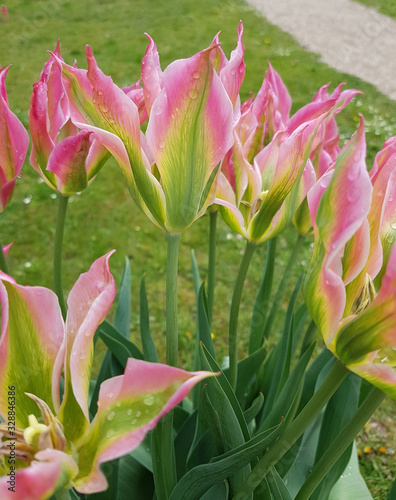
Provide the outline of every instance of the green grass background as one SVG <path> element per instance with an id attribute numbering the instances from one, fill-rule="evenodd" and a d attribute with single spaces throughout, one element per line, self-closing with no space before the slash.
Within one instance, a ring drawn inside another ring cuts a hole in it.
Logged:
<path id="1" fill-rule="evenodd" d="M 92 0 L 76 1 L 71 0 L 23 1 L 13 0 L 7 4 L 9 15 L 7 21 L 0 24 L 0 65 L 12 64 L 6 83 L 11 107 L 26 126 L 32 83 L 37 81 L 44 62 L 48 59 L 47 50 L 52 50 L 60 37 L 62 57 L 70 64 L 76 58 L 80 67 L 86 67 L 84 48 L 86 43 L 92 46 L 100 68 L 120 86 L 129 85 L 139 78 L 141 60 L 147 45 L 146 32 L 152 36 L 157 44 L 163 69 L 174 59 L 187 57 L 208 46 L 216 33 L 222 30 L 220 37 L 226 56 L 235 48 L 238 22 L 243 19 L 246 68 L 246 77 L 241 90 L 242 101 L 259 90 L 269 60 L 285 81 L 293 100 L 293 111 L 310 101 L 320 86 L 331 81 L 333 89 L 340 82 L 363 91 L 338 117 L 342 141 L 347 140 L 356 128 L 359 113 L 363 113 L 366 121 L 369 166 L 386 138 L 396 133 L 395 104 L 372 86 L 350 75 L 339 73 L 321 63 L 317 55 L 306 52 L 289 36 L 270 24 L 243 2 L 234 0 L 203 0 L 196 2 L 185 0 Z M 131 338 L 138 343 L 138 287 L 141 276 L 145 273 L 149 299 L 151 326 L 159 351 L 164 357 L 166 248 L 164 234 L 145 219 L 132 202 L 119 169 L 113 161 L 109 161 L 89 188 L 70 200 L 65 232 L 64 262 L 64 284 L 67 292 L 78 277 L 97 258 L 114 247 L 117 251 L 111 262 L 113 273 L 119 280 L 125 254 L 131 258 L 133 289 L 133 317 L 131 327 Z M 13 199 L 0 218 L 0 240 L 3 244 L 16 241 L 10 255 L 11 274 L 22 284 L 52 286 L 52 257 L 56 207 L 51 191 L 27 163 L 22 178 L 18 180 Z M 190 364 L 195 328 L 195 303 L 189 252 L 194 248 L 204 279 L 207 265 L 208 216 L 204 216 L 183 234 L 181 244 L 179 286 L 181 359 L 185 366 Z M 217 239 L 218 265 L 213 329 L 216 347 L 220 353 L 226 354 L 228 318 L 232 289 L 244 244 L 220 221 Z M 264 247 L 260 247 L 254 257 L 248 276 L 242 303 L 240 322 L 241 352 L 243 357 L 251 310 L 264 262 Z M 365 468 L 375 499 L 383 499 L 394 473 L 389 455 L 379 473 Z M 388 400 L 381 408 L 378 419 L 386 428 L 381 442 L 388 448 L 396 447 L 391 431 L 394 421 L 395 405 Z M 296 236 L 291 228 L 279 239 L 275 282 L 279 279 Z M 311 240 L 307 240 L 293 278 L 297 277 L 310 258 Z"/>

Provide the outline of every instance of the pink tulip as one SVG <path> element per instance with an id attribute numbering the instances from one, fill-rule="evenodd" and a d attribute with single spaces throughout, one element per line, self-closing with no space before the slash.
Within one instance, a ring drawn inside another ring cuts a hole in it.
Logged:
<path id="1" fill-rule="evenodd" d="M 19 119 L 13 114 L 9 108 L 8 99 L 5 86 L 5 79 L 9 68 L 0 67 L 0 72 L 0 213 L 4 210 L 12 195 L 16 179 L 20 173 L 26 156 L 29 140 L 28 134 Z"/>
<path id="2" fill-rule="evenodd" d="M 34 84 L 29 113 L 29 122 L 33 145 L 30 157 L 31 164 L 47 184 L 53 189 L 67 196 L 83 190 L 99 171 L 108 157 L 107 151 L 92 136 L 89 132 L 80 132 L 70 119 L 69 103 L 62 84 L 61 71 L 53 55 L 44 66 L 39 81 Z M 60 58 L 59 41 L 53 54 Z"/>
<path id="3" fill-rule="evenodd" d="M 138 205 L 154 223 L 170 233 L 180 233 L 205 212 L 207 207 L 214 199 L 218 166 L 225 153 L 232 146 L 232 105 L 219 77 L 213 68 L 210 56 L 216 46 L 211 46 L 188 59 L 175 61 L 162 72 L 155 43 L 149 37 L 149 44 L 142 62 L 142 77 L 145 108 L 149 118 L 145 137 L 141 132 L 138 106 L 98 68 L 91 49 L 87 47 L 88 72 L 67 65 L 58 57 L 58 62 L 62 65 L 63 82 L 70 102 L 72 119 L 75 125 L 87 132 L 91 132 L 113 155 L 122 169 L 132 196 Z"/>
<path id="4" fill-rule="evenodd" d="M 169 366 L 132 359 L 128 360 L 124 374 L 107 380 L 101 384 L 96 417 L 90 421 L 88 409 L 88 396 L 93 353 L 93 335 L 107 314 L 116 294 L 114 280 L 107 264 L 112 252 L 95 261 L 88 272 L 81 275 L 69 294 L 67 318 L 64 323 L 55 293 L 45 288 L 21 286 L 4 273 L 0 273 L 0 298 L 2 309 L 2 319 L 0 345 L 0 415 L 6 423 L 0 424 L 0 452 L 4 457 L 3 463 L 8 470 L 18 457 L 21 467 L 15 471 L 15 490 L 10 492 L 9 476 L 3 475 L 0 479 L 0 499 L 38 500 L 74 486 L 77 491 L 88 494 L 103 491 L 107 488 L 107 482 L 100 468 L 101 464 L 127 454 L 141 443 L 148 431 L 152 430 L 160 419 L 183 399 L 195 384 L 213 373 L 203 372 L 188 372 Z M 15 429 L 9 426 L 9 408 L 15 399 Z M 64 375 L 64 391 L 61 399 L 60 384 L 62 370 Z"/>
<path id="5" fill-rule="evenodd" d="M 383 241 L 390 237 L 395 241 L 396 205 L 393 199 L 396 187 L 395 139 L 387 142 L 383 150 L 377 155 L 373 169 L 368 174 L 365 162 L 365 152 L 364 123 L 362 119 L 357 133 L 338 155 L 334 169 L 327 172 L 308 194 L 308 201 L 314 226 L 315 240 L 312 259 L 305 282 L 304 293 L 308 310 L 319 328 L 328 348 L 345 363 L 348 368 L 376 385 L 396 400 L 396 357 L 393 349 L 396 345 L 396 302 L 395 297 L 396 249 L 383 254 Z M 377 295 L 373 282 L 375 277 L 379 290 Z"/>

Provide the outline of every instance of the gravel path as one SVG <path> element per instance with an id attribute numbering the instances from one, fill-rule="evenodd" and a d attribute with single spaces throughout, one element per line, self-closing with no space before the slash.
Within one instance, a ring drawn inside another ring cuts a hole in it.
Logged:
<path id="1" fill-rule="evenodd" d="M 247 0 L 249 4 L 255 8 L 273 24 L 290 33 L 303 46 L 313 52 L 320 54 L 323 61 L 337 70 L 357 76 L 375 85 L 379 90 L 393 99 L 396 99 L 396 22 L 390 18 L 351 0 Z"/>

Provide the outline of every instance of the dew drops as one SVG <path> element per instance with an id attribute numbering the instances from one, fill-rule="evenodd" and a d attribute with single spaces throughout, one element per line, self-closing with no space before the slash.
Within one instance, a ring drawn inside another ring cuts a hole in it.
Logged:
<path id="1" fill-rule="evenodd" d="M 133 426 L 136 425 L 137 421 L 137 419 L 135 418 L 131 421 L 131 425 Z"/>
<path id="2" fill-rule="evenodd" d="M 112 398 L 114 394 L 113 392 L 109 392 L 107 395 L 108 398 Z"/>
<path id="3" fill-rule="evenodd" d="M 141 415 L 141 412 L 139 411 L 136 412 L 136 416 L 138 419 Z"/>
<path id="4" fill-rule="evenodd" d="M 153 110 L 154 114 L 154 115 L 158 116 L 162 114 L 162 108 L 159 106 L 155 106 Z"/>
<path id="5" fill-rule="evenodd" d="M 132 415 L 132 410 L 130 409 L 127 410 L 127 415 L 130 416 Z"/>
<path id="6" fill-rule="evenodd" d="M 107 439 L 108 438 L 112 438 L 110 437 L 114 436 L 115 432 L 113 429 L 109 429 L 106 434 Z"/>
<path id="7" fill-rule="evenodd" d="M 147 395 L 143 400 L 144 404 L 147 406 L 152 406 L 154 403 L 155 399 L 153 395 Z"/>
<path id="8" fill-rule="evenodd" d="M 19 160 L 22 161 L 24 160 L 24 156 L 22 153 L 19 157 Z"/>
<path id="9" fill-rule="evenodd" d="M 100 96 L 104 95 L 103 94 L 103 91 L 102 90 L 98 90 L 97 94 Z"/>
<path id="10" fill-rule="evenodd" d="M 118 401 L 117 400 L 116 407 L 120 408 L 121 407 L 121 403 L 122 402 Z"/>
<path id="11" fill-rule="evenodd" d="M 384 363 L 388 361 L 388 357 L 386 355 L 382 360 L 381 358 L 381 363 Z"/>
<path id="12" fill-rule="evenodd" d="M 188 90 L 187 94 L 189 98 L 193 100 L 197 99 L 199 95 L 199 91 L 198 90 L 193 88 L 193 89 Z"/>
<path id="13" fill-rule="evenodd" d="M 110 421 L 112 421 L 115 415 L 115 412 L 114 411 L 110 411 L 107 416 L 107 420 Z"/>
<path id="14" fill-rule="evenodd" d="M 394 223 L 391 223 L 390 227 L 392 228 L 390 229 L 396 230 L 396 222 L 392 222 Z"/>
<path id="15" fill-rule="evenodd" d="M 358 200 L 360 194 L 359 190 L 353 187 L 351 187 L 348 191 L 347 196 L 347 200 L 352 203 Z"/>
<path id="16" fill-rule="evenodd" d="M 350 181 L 353 181 L 357 180 L 360 175 L 360 170 L 356 168 L 355 169 L 351 169 L 348 173 L 347 176 Z"/>
<path id="17" fill-rule="evenodd" d="M 86 356 L 85 353 L 82 353 L 80 356 L 80 360 L 84 360 Z"/>
<path id="18" fill-rule="evenodd" d="M 164 142 L 160 142 L 158 146 L 159 146 L 159 149 L 164 149 L 165 145 L 165 143 Z"/>
<path id="19" fill-rule="evenodd" d="M 196 80 L 198 80 L 200 77 L 200 73 L 197 71 L 196 71 L 192 73 L 192 78 Z"/>

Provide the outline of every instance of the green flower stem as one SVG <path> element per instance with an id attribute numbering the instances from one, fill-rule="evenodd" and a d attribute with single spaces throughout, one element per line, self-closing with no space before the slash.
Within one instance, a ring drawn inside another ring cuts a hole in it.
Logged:
<path id="1" fill-rule="evenodd" d="M 252 257 L 256 248 L 254 243 L 247 241 L 245 252 L 241 261 L 237 277 L 234 288 L 230 310 L 229 329 L 229 370 L 228 375 L 229 381 L 234 390 L 235 390 L 237 379 L 237 338 L 238 320 L 241 297 L 246 276 Z"/>
<path id="2" fill-rule="evenodd" d="M 163 417 L 157 426 L 153 431 L 152 443 L 154 444 L 153 451 L 153 455 L 154 479 L 156 487 L 157 500 L 167 500 L 169 497 L 177 481 L 173 430 L 173 413 L 172 411 Z M 167 233 L 167 258 L 166 281 L 166 363 L 171 366 L 177 366 L 178 348 L 178 311 L 177 288 L 178 266 L 178 257 L 180 234 L 173 234 Z"/>
<path id="3" fill-rule="evenodd" d="M 315 466 L 311 472 L 295 498 L 295 500 L 308 500 L 317 487 L 330 469 L 337 461 L 343 453 L 355 438 L 358 433 L 384 399 L 385 395 L 382 391 L 373 387 L 352 418 L 326 451 Z"/>
<path id="4" fill-rule="evenodd" d="M 233 500 L 240 500 L 245 499 L 247 494 L 252 492 L 262 481 L 270 470 L 295 443 L 329 400 L 349 373 L 349 370 L 337 358 L 330 372 L 320 387 L 295 419 L 286 428 L 275 444 L 261 459 L 237 492 Z"/>
<path id="5" fill-rule="evenodd" d="M 281 281 L 277 290 L 271 310 L 264 329 L 265 335 L 268 337 L 272 328 L 275 318 L 285 290 L 287 284 L 289 279 L 290 274 L 294 266 L 298 256 L 303 244 L 305 237 L 299 234 L 297 240 L 293 248 L 289 260 L 286 267 Z"/>
<path id="6" fill-rule="evenodd" d="M 0 242 L 0 270 L 9 275 L 10 274 L 8 265 L 7 260 L 4 253 L 2 246 Z"/>
<path id="7" fill-rule="evenodd" d="M 215 279 L 216 248 L 216 232 L 217 218 L 218 210 L 208 212 L 210 216 L 209 249 L 208 266 L 207 291 L 208 317 L 209 325 L 212 325 L 214 297 Z"/>
<path id="8" fill-rule="evenodd" d="M 54 256 L 53 278 L 54 284 L 54 290 L 57 295 L 62 313 L 63 318 L 65 319 L 67 309 L 63 291 L 62 264 L 62 254 L 64 230 L 67 208 L 69 197 L 66 197 L 59 193 L 58 194 L 58 209 L 56 229 L 55 237 Z"/>
<path id="9" fill-rule="evenodd" d="M 167 343 L 166 348 L 166 363 L 171 366 L 177 366 L 178 346 L 178 323 L 177 318 L 178 314 L 177 293 L 178 261 L 178 257 L 180 234 L 173 234 L 167 233 L 167 259 L 166 282 L 166 339 Z"/>

